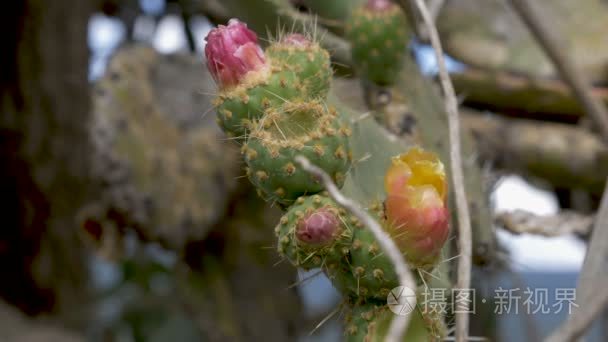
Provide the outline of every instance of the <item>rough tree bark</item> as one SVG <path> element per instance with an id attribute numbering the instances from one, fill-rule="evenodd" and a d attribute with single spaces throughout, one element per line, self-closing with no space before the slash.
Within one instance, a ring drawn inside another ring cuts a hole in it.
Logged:
<path id="1" fill-rule="evenodd" d="M 88 145 L 85 130 L 89 116 L 87 28 L 87 22 L 93 8 L 93 1 L 69 0 L 52 1 L 29 0 L 13 2 L 3 8 L 1 23 L 5 38 L 0 64 L 3 70 L 0 79 L 0 127 L 2 175 L 0 179 L 0 204 L 3 209 L 3 228 L 0 235 L 0 296 L 31 315 L 56 309 L 64 312 L 77 303 L 77 299 L 83 292 L 83 261 L 80 244 L 76 238 L 73 217 L 76 208 L 86 195 L 87 184 L 86 175 Z"/>

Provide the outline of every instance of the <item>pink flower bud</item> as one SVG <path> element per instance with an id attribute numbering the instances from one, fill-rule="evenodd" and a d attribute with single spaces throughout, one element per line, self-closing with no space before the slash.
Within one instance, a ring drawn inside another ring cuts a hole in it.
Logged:
<path id="1" fill-rule="evenodd" d="M 282 39 L 281 43 L 297 47 L 307 47 L 311 45 L 312 44 L 311 40 L 310 40 L 303 35 L 298 33 L 291 33 L 293 34 L 289 34 Z"/>
<path id="2" fill-rule="evenodd" d="M 221 25 L 211 31 L 205 39 L 207 42 L 205 49 L 205 53 L 207 61 L 207 66 L 217 84 L 222 88 L 230 87 L 238 84 L 245 76 L 248 72 L 258 70 L 262 68 L 266 65 L 264 54 L 257 41 L 257 35 L 246 27 L 248 26 L 237 19 L 230 19 L 227 26 Z"/>
<path id="3" fill-rule="evenodd" d="M 406 256 L 411 262 L 422 264 L 431 261 L 438 255 L 448 236 L 449 230 L 449 211 L 446 204 L 447 184 L 443 165 L 435 155 L 418 148 L 414 148 L 404 154 L 393 158 L 392 163 L 385 175 L 385 189 L 387 193 L 385 204 L 386 217 L 389 225 L 388 229 L 401 249 L 406 252 Z"/>
<path id="4" fill-rule="evenodd" d="M 326 245 L 332 242 L 338 233 L 340 225 L 340 221 L 334 213 L 326 208 L 322 208 L 308 214 L 298 222 L 296 230 L 296 238 L 301 242 L 312 245 Z"/>
<path id="5" fill-rule="evenodd" d="M 397 5 L 390 0 L 368 0 L 365 6 L 369 10 L 377 12 L 384 11 L 391 9 L 395 6 Z"/>

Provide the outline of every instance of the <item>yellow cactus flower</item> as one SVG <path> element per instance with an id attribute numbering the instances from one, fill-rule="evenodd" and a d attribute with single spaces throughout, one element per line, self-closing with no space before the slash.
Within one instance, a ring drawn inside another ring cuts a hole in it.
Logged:
<path id="1" fill-rule="evenodd" d="M 385 203 L 385 211 L 387 222 L 387 229 L 392 235 L 398 245 L 406 254 L 407 260 L 415 265 L 423 265 L 435 260 L 448 237 L 449 229 L 449 212 L 447 206 L 447 185 L 446 176 L 443 165 L 437 156 L 418 147 L 414 147 L 404 154 L 394 157 L 385 175 L 385 188 L 387 195 Z"/>

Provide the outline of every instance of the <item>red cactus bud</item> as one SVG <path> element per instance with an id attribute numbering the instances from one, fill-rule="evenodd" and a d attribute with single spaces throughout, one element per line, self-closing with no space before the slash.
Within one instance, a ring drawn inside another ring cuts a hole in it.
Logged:
<path id="1" fill-rule="evenodd" d="M 386 215 L 391 233 L 402 250 L 406 252 L 406 257 L 413 262 L 424 263 L 436 257 L 447 239 L 449 231 L 449 212 L 446 205 L 447 185 L 443 165 L 435 155 L 418 148 L 413 148 L 405 154 L 395 157 L 385 176 L 385 185 L 387 196 L 385 203 Z"/>
<path id="2" fill-rule="evenodd" d="M 227 26 L 221 25 L 211 31 L 205 39 L 207 42 L 205 49 L 205 53 L 207 60 L 207 66 L 217 84 L 222 88 L 233 86 L 239 83 L 245 76 L 248 72 L 258 70 L 262 68 L 266 65 L 264 53 L 258 44 L 256 34 L 247 28 L 247 25 L 241 22 L 237 19 L 230 19 Z"/>
<path id="3" fill-rule="evenodd" d="M 308 38 L 301 34 L 297 33 L 291 33 L 293 34 L 289 34 L 282 39 L 281 42 L 287 45 L 289 45 L 299 47 L 306 47 L 311 45 L 313 43 Z"/>
<path id="4" fill-rule="evenodd" d="M 322 208 L 308 214 L 298 222 L 296 230 L 296 238 L 302 243 L 314 245 L 325 245 L 331 243 L 335 238 L 340 226 L 340 221 L 336 215 L 331 211 L 325 208 Z"/>
<path id="5" fill-rule="evenodd" d="M 368 0 L 365 6 L 369 10 L 377 12 L 384 11 L 388 10 L 397 5 L 390 0 Z"/>

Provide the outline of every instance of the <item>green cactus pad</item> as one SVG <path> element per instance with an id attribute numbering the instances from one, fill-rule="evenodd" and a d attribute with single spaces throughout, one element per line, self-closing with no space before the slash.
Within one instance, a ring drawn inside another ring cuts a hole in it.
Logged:
<path id="1" fill-rule="evenodd" d="M 303 86 L 307 96 L 312 99 L 319 98 L 325 99 L 329 90 L 333 73 L 330 62 L 330 57 L 328 52 L 320 47 L 318 43 L 314 42 L 304 45 L 295 45 L 278 42 L 269 46 L 266 52 L 273 65 L 295 72 Z"/>
<path id="2" fill-rule="evenodd" d="M 319 102 L 289 102 L 278 108 L 268 109 L 263 119 L 256 123 L 242 149 L 248 167 L 247 174 L 252 183 L 258 187 L 260 195 L 270 201 L 275 201 L 284 205 L 289 205 L 300 196 L 320 192 L 323 188 L 322 184 L 310 174 L 298 166 L 295 160 L 295 156 L 302 155 L 331 175 L 338 186 L 342 185 L 352 160 L 348 142 L 351 131 L 347 124 L 340 119 L 336 110 Z"/>
<path id="3" fill-rule="evenodd" d="M 345 220 L 353 226 L 352 241 L 349 252 L 348 263 L 336 272 L 331 273 L 334 286 L 350 298 L 363 302 L 370 300 L 385 300 L 392 289 L 399 286 L 399 280 L 391 260 L 381 250 L 372 232 L 364 227 L 355 216 L 348 216 Z M 382 202 L 374 201 L 367 210 L 375 219 L 383 225 L 385 224 Z M 423 280 L 415 274 L 418 286 L 423 285 Z M 432 270 L 432 266 L 427 269 Z"/>
<path id="4" fill-rule="evenodd" d="M 344 218 L 346 215 L 345 210 L 337 206 L 334 201 L 322 194 L 318 194 L 311 196 L 305 196 L 298 198 L 281 219 L 275 230 L 278 240 L 278 245 L 277 249 L 280 255 L 286 258 L 293 264 L 306 270 L 320 267 L 325 270 L 334 269 L 339 267 L 340 260 L 344 258 L 348 251 L 352 238 L 352 228 Z M 297 233 L 298 225 L 305 216 L 320 209 L 325 209 L 335 214 L 341 224 L 335 235 L 335 239 L 322 245 L 312 245 L 297 238 Z"/>
<path id="5" fill-rule="evenodd" d="M 363 5 L 354 10 L 349 22 L 346 27 L 347 36 L 352 45 L 351 51 L 354 62 L 364 77 L 380 85 L 388 85 L 393 84 L 402 67 L 402 62 L 405 55 L 410 34 L 405 15 L 397 5 L 393 5 L 388 9 L 374 12 Z"/>
<path id="6" fill-rule="evenodd" d="M 383 253 L 372 232 L 368 229 L 354 216 L 350 216 L 346 219 L 353 227 L 352 243 L 350 247 L 348 263 L 338 272 L 332 273 L 334 286 L 355 301 L 363 302 L 371 300 L 385 301 L 391 289 L 399 286 L 399 279 L 395 272 L 392 261 Z M 383 215 L 382 204 L 379 200 L 371 204 L 367 211 L 378 221 L 383 224 Z M 418 285 L 422 285 L 422 281 L 417 277 Z"/>
<path id="7" fill-rule="evenodd" d="M 391 321 L 396 315 L 390 310 L 383 301 L 378 303 L 373 303 L 359 304 L 349 307 L 345 319 L 345 334 L 347 342 L 358 342 L 362 341 L 377 342 L 385 340 Z M 412 315 L 408 329 L 402 341 L 417 342 L 435 341 L 428 332 L 428 328 L 419 311 L 415 310 Z"/>
<path id="8" fill-rule="evenodd" d="M 342 280 L 346 286 L 347 294 L 353 297 L 383 300 L 385 300 L 391 289 L 399 286 L 399 281 L 394 269 L 393 262 L 383 253 L 372 232 L 361 224 L 354 216 L 350 218 L 355 228 L 353 232 L 353 241 L 350 252 L 350 262 L 348 272 L 344 277 L 348 277 L 352 280 Z M 368 211 L 380 221 L 382 213 L 382 207 L 381 202 L 373 205 Z"/>
<path id="9" fill-rule="evenodd" d="M 215 102 L 218 123 L 225 132 L 231 137 L 244 137 L 248 132 L 254 122 L 264 115 L 264 111 L 268 108 L 281 105 L 286 101 L 306 98 L 303 86 L 294 72 L 287 70 L 281 70 L 273 66 L 270 70 L 263 70 L 250 76 L 239 86 L 220 93 Z"/>

